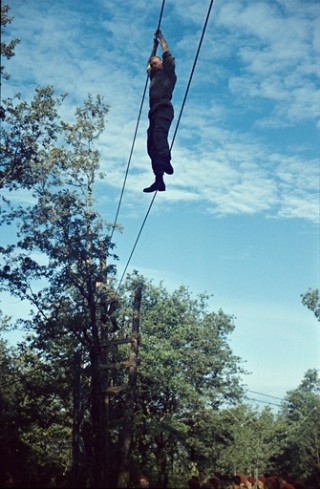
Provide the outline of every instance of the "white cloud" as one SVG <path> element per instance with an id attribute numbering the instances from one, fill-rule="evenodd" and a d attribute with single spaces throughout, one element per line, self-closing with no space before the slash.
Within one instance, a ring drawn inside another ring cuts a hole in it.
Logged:
<path id="1" fill-rule="evenodd" d="M 319 158 L 317 141 L 319 126 L 319 72 L 320 38 L 318 1 L 284 0 L 279 1 L 215 0 L 172 152 L 175 175 L 165 177 L 168 191 L 157 196 L 150 220 L 137 249 L 130 270 L 136 268 L 145 276 L 166 281 L 172 289 L 187 281 L 201 291 L 205 288 L 215 293 L 214 308 L 223 307 L 237 315 L 234 342 L 236 354 L 249 359 L 247 367 L 254 373 L 248 380 L 254 390 L 283 394 L 287 387 L 296 387 L 307 367 L 314 367 L 319 351 L 319 339 L 300 327 L 306 323 L 300 311 L 299 293 L 292 298 L 292 287 L 303 290 L 316 281 L 316 264 L 312 263 L 318 247 L 318 227 L 311 225 L 319 220 Z M 110 106 L 106 127 L 99 143 L 102 170 L 106 172 L 106 179 L 97 185 L 96 196 L 100 212 L 108 221 L 112 222 L 124 179 L 146 78 L 145 63 L 150 51 L 159 13 L 154 2 L 101 0 L 94 2 L 66 2 L 62 0 L 10 0 L 14 20 L 10 27 L 10 35 L 21 38 L 15 57 L 6 63 L 12 79 L 3 86 L 2 97 L 19 91 L 30 100 L 36 85 L 53 85 L 57 93 L 68 91 L 70 95 L 61 108 L 61 117 L 69 119 L 88 94 L 101 94 Z M 174 95 L 175 117 L 170 134 L 172 138 L 196 53 L 209 2 L 194 0 L 175 0 L 166 3 L 162 26 L 176 60 L 178 80 Z M 146 140 L 148 101 L 146 96 L 118 222 L 125 222 L 125 234 L 115 233 L 118 255 L 128 258 L 137 230 L 153 197 L 142 193 L 142 188 L 151 183 L 153 176 L 146 150 Z M 302 355 L 295 356 L 294 366 L 288 358 L 300 343 L 301 333 L 306 344 Z M 5 310 L 18 309 L 8 297 Z M 268 352 L 261 363 L 261 343 Z M 26 202 L 28 196 L 19 194 L 19 201 Z M 118 268 L 120 276 L 125 264 L 120 261 Z M 283 343 L 289 345 L 283 357 Z M 314 318 L 306 310 L 310 323 Z"/>
<path id="2" fill-rule="evenodd" d="M 257 3 L 228 1 L 214 6 L 177 134 L 172 154 L 176 171 L 173 177 L 167 177 L 168 194 L 161 201 L 191 201 L 206 202 L 208 211 L 219 215 L 265 213 L 272 216 L 300 217 L 314 221 L 318 220 L 316 192 L 313 181 L 317 181 L 318 165 L 313 156 L 302 150 L 297 163 L 287 147 L 269 137 L 278 127 L 289 131 L 291 126 L 317 118 L 320 104 L 320 91 L 316 83 L 317 70 L 315 60 L 320 45 L 314 18 L 316 11 L 313 1 L 304 9 L 299 9 L 299 2 L 282 2 L 282 9 L 278 4 L 261 1 Z M 31 97 L 36 84 L 52 84 L 58 92 L 68 91 L 70 95 L 62 109 L 67 118 L 89 93 L 101 93 L 110 107 L 106 129 L 100 143 L 102 168 L 108 175 L 101 187 L 106 194 L 109 187 L 121 189 L 133 140 L 143 89 L 146 79 L 145 62 L 151 48 L 153 32 L 157 17 L 151 5 L 140 2 L 121 4 L 105 0 L 97 18 L 93 7 L 89 16 L 84 4 L 79 10 L 66 3 L 47 2 L 45 6 L 35 1 L 19 5 L 11 27 L 12 35 L 22 39 L 10 64 L 11 82 L 4 90 L 11 94 L 18 89 Z M 169 42 L 177 59 L 178 84 L 174 95 L 175 117 L 170 134 L 174 132 L 206 11 L 201 3 L 189 0 L 188 5 L 180 0 L 174 3 L 175 23 L 165 10 L 163 21 L 168 30 Z M 147 92 L 126 185 L 127 199 L 134 198 L 153 177 L 146 150 L 148 96 Z"/>

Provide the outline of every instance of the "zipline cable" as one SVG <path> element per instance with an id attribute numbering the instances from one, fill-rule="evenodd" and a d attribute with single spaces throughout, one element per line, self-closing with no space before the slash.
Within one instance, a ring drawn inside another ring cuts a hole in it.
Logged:
<path id="1" fill-rule="evenodd" d="M 146 221 L 151 209 L 156 196 L 157 192 L 155 192 L 144 219 L 139 231 L 139 232 L 128 260 L 121 277 L 118 285 L 116 293 L 117 293 L 119 289 L 126 272 L 127 269 L 138 242 L 143 229 Z"/>
<path id="2" fill-rule="evenodd" d="M 148 74 L 146 80 L 144 89 L 140 106 L 138 117 L 136 124 L 133 140 L 129 157 L 126 170 L 123 184 L 116 213 L 115 219 L 113 224 L 112 229 L 110 240 L 111 242 L 113 237 L 114 232 L 117 222 L 121 205 L 125 187 L 128 174 L 132 156 L 134 148 L 138 130 L 139 125 L 143 106 L 144 101 L 147 87 L 148 79 Z"/>
<path id="3" fill-rule="evenodd" d="M 215 0 L 211 0 L 208 10 L 205 22 L 203 27 L 202 32 L 197 51 L 191 72 L 185 93 L 185 94 L 180 111 L 177 122 L 175 130 L 171 144 L 170 150 L 172 149 L 175 139 L 180 122 L 189 90 L 195 69 L 199 55 L 203 40 L 206 30 L 211 11 L 214 1 Z"/>
<path id="4" fill-rule="evenodd" d="M 114 222 L 112 228 L 110 240 L 111 242 L 113 237 L 114 232 L 117 222 L 119 214 L 123 196 L 127 178 L 134 148 L 136 140 L 139 125 L 145 97 L 148 81 L 149 75 L 147 74 L 146 80 L 141 101 L 140 107 L 136 124 L 133 140 L 130 152 L 126 170 L 124 179 L 121 192 L 117 209 Z M 157 30 L 160 29 L 165 3 L 165 0 L 163 0 L 159 17 L 158 23 Z"/>
<path id="5" fill-rule="evenodd" d="M 165 0 L 163 0 L 161 9 L 158 22 L 157 30 L 161 28 L 160 27 L 162 19 L 165 3 Z"/>
<path id="6" fill-rule="evenodd" d="M 207 14 L 203 28 L 197 51 L 191 72 L 182 104 L 178 118 L 173 138 L 171 143 L 170 150 L 172 149 L 175 139 L 180 122 L 187 97 L 197 62 L 203 40 L 207 26 L 214 0 L 211 0 L 209 6 Z M 135 249 L 140 237 L 147 218 L 149 214 L 157 194 L 157 190 L 154 195 L 145 217 L 139 231 L 134 245 L 118 285 L 117 290 L 118 291 L 120 287 L 126 271 L 133 255 Z M 164 2 L 163 3 L 162 8 L 160 16 L 161 17 L 163 12 Z M 159 25 L 160 27 L 160 20 Z"/>

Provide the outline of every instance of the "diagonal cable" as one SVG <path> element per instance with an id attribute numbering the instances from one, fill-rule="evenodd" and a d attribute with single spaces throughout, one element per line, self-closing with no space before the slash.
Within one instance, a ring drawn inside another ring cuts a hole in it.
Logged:
<path id="1" fill-rule="evenodd" d="M 124 179 L 120 196 L 116 213 L 114 223 L 113 223 L 110 241 L 112 241 L 113 236 L 115 228 L 117 223 L 121 205 L 125 187 L 130 166 L 133 152 L 135 144 L 143 107 L 146 91 L 149 77 L 147 73 L 146 80 L 141 101 L 140 107 L 136 124 L 133 140 L 128 161 Z M 160 29 L 161 22 L 164 8 L 165 4 L 165 0 L 163 0 L 159 17 L 158 23 L 157 30 Z"/>
<path id="2" fill-rule="evenodd" d="M 210 15 L 214 0 L 211 0 L 208 10 L 205 22 L 203 27 L 202 32 L 197 51 L 189 79 L 187 86 L 182 104 L 178 118 L 175 130 L 171 144 L 170 150 L 172 149 L 178 129 L 182 115 L 185 104 L 188 94 L 191 83 L 195 69 L 198 59 L 204 36 L 206 31 L 207 26 Z"/>
<path id="3" fill-rule="evenodd" d="M 183 101 L 178 118 L 177 124 L 175 130 L 173 138 L 171 143 L 170 150 L 172 149 L 175 139 L 183 111 L 188 94 L 192 79 L 195 69 L 203 40 L 207 26 L 214 0 L 211 0 L 209 6 L 207 14 L 203 28 L 197 51 L 191 72 Z M 119 290 L 121 284 L 136 247 L 140 237 L 147 218 L 149 214 L 157 194 L 157 191 L 156 191 L 150 204 L 146 215 L 144 219 L 140 229 L 133 248 L 131 252 L 123 273 L 119 282 L 117 290 Z"/>
<path id="4" fill-rule="evenodd" d="M 140 106 L 140 108 L 137 121 L 132 144 L 126 170 L 123 184 L 116 213 L 114 222 L 112 228 L 111 236 L 110 238 L 110 242 L 112 241 L 113 235 L 117 222 L 121 205 L 125 187 L 128 174 L 132 156 L 134 148 L 141 116 L 144 101 L 145 97 L 148 80 L 148 76 L 147 76 Z"/>
<path id="5" fill-rule="evenodd" d="M 139 231 L 138 235 L 135 242 L 132 250 L 128 260 L 121 277 L 117 288 L 117 293 L 121 285 L 123 279 L 132 257 L 138 242 L 143 229 L 146 221 L 151 209 L 156 196 L 157 192 L 155 192 L 144 219 Z"/>

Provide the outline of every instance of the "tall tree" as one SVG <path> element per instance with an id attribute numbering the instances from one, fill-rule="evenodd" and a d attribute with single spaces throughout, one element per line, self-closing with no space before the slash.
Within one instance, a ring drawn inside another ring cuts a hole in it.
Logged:
<path id="1" fill-rule="evenodd" d="M 1 421 L 0 446 L 0 487 L 45 487 L 50 483 L 56 485 L 61 481 L 70 464 L 70 410 L 66 409 L 67 390 L 61 381 L 64 372 L 63 367 L 57 360 L 52 366 L 42 360 L 39 355 L 24 344 L 20 344 L 16 347 L 9 347 L 5 340 L 0 340 L 0 417 Z M 7 319 L 0 317 L 1 331 L 6 329 Z"/>
<path id="2" fill-rule="evenodd" d="M 82 107 L 77 109 L 74 123 L 60 121 L 57 109 L 62 100 L 55 99 L 52 87 L 39 87 L 31 103 L 6 101 L 6 116 L 3 133 L 5 166 L 4 185 L 9 189 L 23 188 L 29 191 L 31 204 L 22 206 L 18 205 L 13 197 L 1 215 L 1 225 L 17 225 L 17 241 L 1 248 L 3 266 L 0 277 L 3 286 L 16 296 L 30 301 L 34 308 L 33 318 L 29 325 L 37 334 L 37 344 L 47 349 L 47 354 L 58 354 L 57 347 L 69 339 L 69 349 L 83 348 L 89 353 L 90 373 L 92 439 L 93 483 L 98 488 L 107 480 L 105 456 L 108 450 L 105 397 L 103 390 L 105 383 L 105 374 L 101 372 L 100 364 L 106 363 L 106 350 L 105 345 L 107 330 L 111 327 L 107 317 L 102 318 L 102 307 L 108 314 L 109 306 L 115 302 L 111 287 L 108 293 L 101 294 L 101 285 L 107 286 L 107 276 L 113 277 L 114 266 L 106 266 L 106 261 L 112 254 L 113 247 L 108 236 L 108 227 L 100 218 L 93 205 L 94 182 L 98 178 L 99 154 L 93 144 L 103 130 L 108 107 L 99 96 L 93 99 L 90 95 Z"/>
<path id="3" fill-rule="evenodd" d="M 59 108 L 67 95 L 55 96 L 53 87 L 38 87 L 31 102 L 24 102 L 19 95 L 3 101 L 2 111 L 3 129 L 1 136 L 1 164 L 0 183 L 7 191 L 2 197 L 3 206 L 0 225 L 17 229 L 16 238 L 1 247 L 0 252 L 3 266 L 0 275 L 1 286 L 12 294 L 31 303 L 33 308 L 30 321 L 23 322 L 31 333 L 28 343 L 48 366 L 61 365 L 60 385 L 68 388 L 59 394 L 67 412 L 73 414 L 73 482 L 96 487 L 110 485 L 109 455 L 110 435 L 106 389 L 111 381 L 106 365 L 111 353 L 108 345 L 109 335 L 116 331 L 115 313 L 118 301 L 110 284 L 116 267 L 107 265 L 110 255 L 116 260 L 109 234 L 110 227 L 101 220 L 94 206 L 94 184 L 99 176 L 99 154 L 94 144 L 104 129 L 105 119 L 109 109 L 100 96 L 94 98 L 89 95 L 83 106 L 76 109 L 75 122 L 64 122 L 59 115 Z M 1 45 L 2 52 L 8 60 L 13 54 L 16 41 Z M 2 12 L 2 25 L 5 26 L 9 21 L 6 7 Z M 23 204 L 18 200 L 23 191 Z M 71 392 L 74 396 L 72 409 Z"/>
<path id="4" fill-rule="evenodd" d="M 227 341 L 228 336 L 234 329 L 232 318 L 221 311 L 216 313 L 208 311 L 208 297 L 203 294 L 194 300 L 184 286 L 170 294 L 162 285 L 156 287 L 145 279 L 143 291 L 141 309 L 141 339 L 138 375 L 137 407 L 135 419 L 135 447 L 134 458 L 141 469 L 150 471 L 156 479 L 157 487 L 168 487 L 169 477 L 172 481 L 173 473 L 182 469 L 181 464 L 185 463 L 184 471 L 192 455 L 195 462 L 199 462 L 202 456 L 198 441 L 199 434 L 193 421 L 197 416 L 201 417 L 205 411 L 216 410 L 227 400 L 236 402 L 242 394 L 239 378 L 241 370 L 240 359 L 233 355 Z M 183 457 L 177 457 L 178 453 L 185 454 L 183 462 Z M 153 467 L 157 467 L 156 474 Z"/>
<path id="5" fill-rule="evenodd" d="M 307 487 L 311 489 L 316 489 L 320 484 L 320 383 L 319 374 L 316 369 L 310 369 L 306 373 L 302 381 L 297 389 L 288 392 L 281 414 L 287 427 L 286 432 L 285 445 L 283 450 L 275 460 L 282 472 L 306 480 Z"/>
<path id="6" fill-rule="evenodd" d="M 241 472 L 251 476 L 260 475 L 270 472 L 276 468 L 273 462 L 274 457 L 276 457 L 283 447 L 281 440 L 283 439 L 286 428 L 279 421 L 276 413 L 273 413 L 269 407 L 259 410 L 245 404 L 241 404 L 232 408 L 222 410 L 217 417 L 219 422 L 225 429 L 228 436 L 222 439 L 222 443 L 218 440 L 219 453 L 217 459 L 217 468 L 218 472 L 230 474 L 236 474 Z"/>

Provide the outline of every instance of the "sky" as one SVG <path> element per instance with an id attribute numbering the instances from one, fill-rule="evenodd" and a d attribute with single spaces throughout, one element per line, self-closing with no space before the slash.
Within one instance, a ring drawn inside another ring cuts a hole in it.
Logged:
<path id="1" fill-rule="evenodd" d="M 96 204 L 102 216 L 110 223 L 114 221 L 127 168 L 130 163 L 117 223 L 123 226 L 122 233 L 115 232 L 118 275 L 136 270 L 157 285 L 161 282 L 170 291 L 186 285 L 194 298 L 201 293 L 210 294 L 209 309 L 234 316 L 235 329 L 230 338 L 233 353 L 241 357 L 249 374 L 244 379 L 250 397 L 260 405 L 266 402 L 278 403 L 288 391 L 298 387 L 308 369 L 320 368 L 320 328 L 313 314 L 301 302 L 301 295 L 319 286 L 319 219 L 320 43 L 320 3 L 316 0 L 214 0 L 201 46 L 200 42 L 211 1 L 201 0 L 167 0 L 164 5 L 161 29 L 176 60 L 177 82 L 173 97 L 175 116 L 169 135 L 169 144 L 176 130 L 172 153 L 173 176 L 165 176 L 166 192 L 157 193 L 138 241 L 136 241 L 153 196 L 141 191 L 154 180 L 146 148 L 146 133 L 148 125 L 148 91 L 143 102 L 140 121 L 138 116 L 146 80 L 146 63 L 151 51 L 162 5 L 162 0 L 40 0 L 7 0 L 13 20 L 7 29 L 8 38 L 20 38 L 14 57 L 5 65 L 12 78 L 2 87 L 2 97 L 12 96 L 19 91 L 26 100 L 31 100 L 37 85 L 52 85 L 57 95 L 65 92 L 69 94 L 59 113 L 69 120 L 89 94 L 102 96 L 110 108 L 105 129 L 98 146 L 106 177 L 96 188 Z M 4 293 L 2 305 L 4 312 L 26 314 L 28 310 Z M 190 86 L 182 113 L 181 108 L 190 79 Z M 199 46 L 197 62 L 190 78 Z"/>

